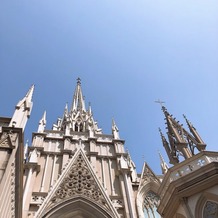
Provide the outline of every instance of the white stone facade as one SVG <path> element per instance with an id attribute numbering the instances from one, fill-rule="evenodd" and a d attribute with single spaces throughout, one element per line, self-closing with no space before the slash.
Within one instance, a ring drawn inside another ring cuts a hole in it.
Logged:
<path id="1" fill-rule="evenodd" d="M 67 218 L 71 217 L 80 218 L 84 217 L 111 218 L 145 218 L 149 217 L 180 218 L 198 218 L 217 217 L 218 211 L 218 152 L 204 152 L 206 146 L 192 125 L 188 122 L 192 135 L 187 132 L 172 119 L 164 107 L 164 113 L 167 119 L 169 132 L 177 143 L 170 146 L 161 132 L 162 140 L 170 161 L 176 166 L 169 168 L 161 156 L 161 164 L 163 175 L 159 176 L 155 174 L 149 166 L 145 163 L 141 174 L 137 174 L 134 164 L 130 156 L 124 149 L 124 140 L 119 138 L 119 131 L 113 119 L 112 124 L 112 135 L 104 134 L 94 119 L 90 105 L 87 110 L 83 96 L 80 79 L 78 79 L 71 107 L 66 106 L 62 118 L 58 118 L 57 122 L 50 131 L 46 129 L 46 111 L 39 123 L 38 131 L 34 133 L 31 147 L 24 146 L 23 137 L 24 128 L 32 110 L 32 95 L 34 89 L 33 85 L 26 96 L 17 104 L 15 112 L 12 118 L 0 118 L 0 218 L 39 218 L 43 217 L 56 218 Z M 180 153 L 184 154 L 185 160 L 180 162 L 178 156 L 174 155 Z M 197 145 L 189 148 L 186 144 L 186 139 L 192 145 Z M 195 147 L 199 150 L 199 154 L 194 154 Z"/>

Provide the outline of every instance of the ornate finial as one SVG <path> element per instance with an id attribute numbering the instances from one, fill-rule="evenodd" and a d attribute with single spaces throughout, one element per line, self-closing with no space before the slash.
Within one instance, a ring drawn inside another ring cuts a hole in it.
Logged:
<path id="1" fill-rule="evenodd" d="M 164 174 L 166 174 L 169 168 L 163 157 L 160 152 L 161 151 L 158 151 L 161 163 L 161 167 L 163 175 Z"/>
<path id="2" fill-rule="evenodd" d="M 81 84 L 81 80 L 78 76 L 77 80 L 77 84 L 80 85 Z"/>

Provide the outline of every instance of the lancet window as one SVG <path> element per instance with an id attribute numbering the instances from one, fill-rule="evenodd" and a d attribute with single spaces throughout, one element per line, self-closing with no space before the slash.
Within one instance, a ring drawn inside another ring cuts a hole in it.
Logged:
<path id="1" fill-rule="evenodd" d="M 159 202 L 159 198 L 157 194 L 152 191 L 148 191 L 146 195 L 144 201 L 144 217 L 147 218 L 161 218 L 161 217 L 157 211 L 157 207 Z"/>

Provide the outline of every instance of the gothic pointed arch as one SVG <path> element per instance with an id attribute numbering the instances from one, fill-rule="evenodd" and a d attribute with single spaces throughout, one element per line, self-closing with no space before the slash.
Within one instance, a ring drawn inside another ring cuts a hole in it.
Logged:
<path id="1" fill-rule="evenodd" d="M 212 193 L 206 192 L 204 192 L 199 198 L 196 205 L 195 210 L 195 217 L 204 218 L 214 218 L 218 216 L 218 195 Z"/>
<path id="2" fill-rule="evenodd" d="M 143 170 L 141 176 L 141 180 L 139 186 L 139 190 L 137 196 L 137 206 L 139 217 L 140 218 L 145 218 L 149 217 L 156 218 L 160 217 L 156 210 L 159 203 L 159 197 L 157 193 L 160 186 L 160 181 L 158 178 L 148 165 L 146 162 L 143 167 Z"/>
<path id="3" fill-rule="evenodd" d="M 185 216 L 179 213 L 176 213 L 175 216 L 175 218 L 187 218 Z"/>
<path id="4" fill-rule="evenodd" d="M 89 199 L 83 196 L 84 197 L 79 196 L 81 197 L 76 197 L 62 202 L 57 205 L 53 208 L 52 208 L 48 211 L 41 217 L 46 218 L 66 218 L 70 217 L 79 218 L 96 218 L 94 217 L 103 218 L 111 218 L 115 217 L 113 215 L 108 213 L 104 208 L 96 202 Z"/>

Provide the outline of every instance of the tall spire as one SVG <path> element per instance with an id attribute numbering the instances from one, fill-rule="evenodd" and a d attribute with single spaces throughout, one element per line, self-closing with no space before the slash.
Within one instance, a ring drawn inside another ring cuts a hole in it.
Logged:
<path id="1" fill-rule="evenodd" d="M 120 139 L 119 136 L 119 131 L 118 127 L 117 127 L 115 122 L 113 118 L 112 121 L 112 133 L 114 137 L 114 139 Z"/>
<path id="2" fill-rule="evenodd" d="M 33 104 L 32 99 L 33 94 L 34 90 L 34 86 L 33 84 L 23 99 L 18 102 L 15 108 L 15 111 L 10 123 L 9 126 L 11 126 L 19 128 L 23 128 L 24 131 L 24 129 L 27 121 L 30 116 Z"/>
<path id="3" fill-rule="evenodd" d="M 79 77 L 77 80 L 77 85 L 74 93 L 72 105 L 71 110 L 71 112 L 83 111 L 86 112 L 85 105 L 84 97 L 83 96 L 81 86 L 81 80 Z"/>

